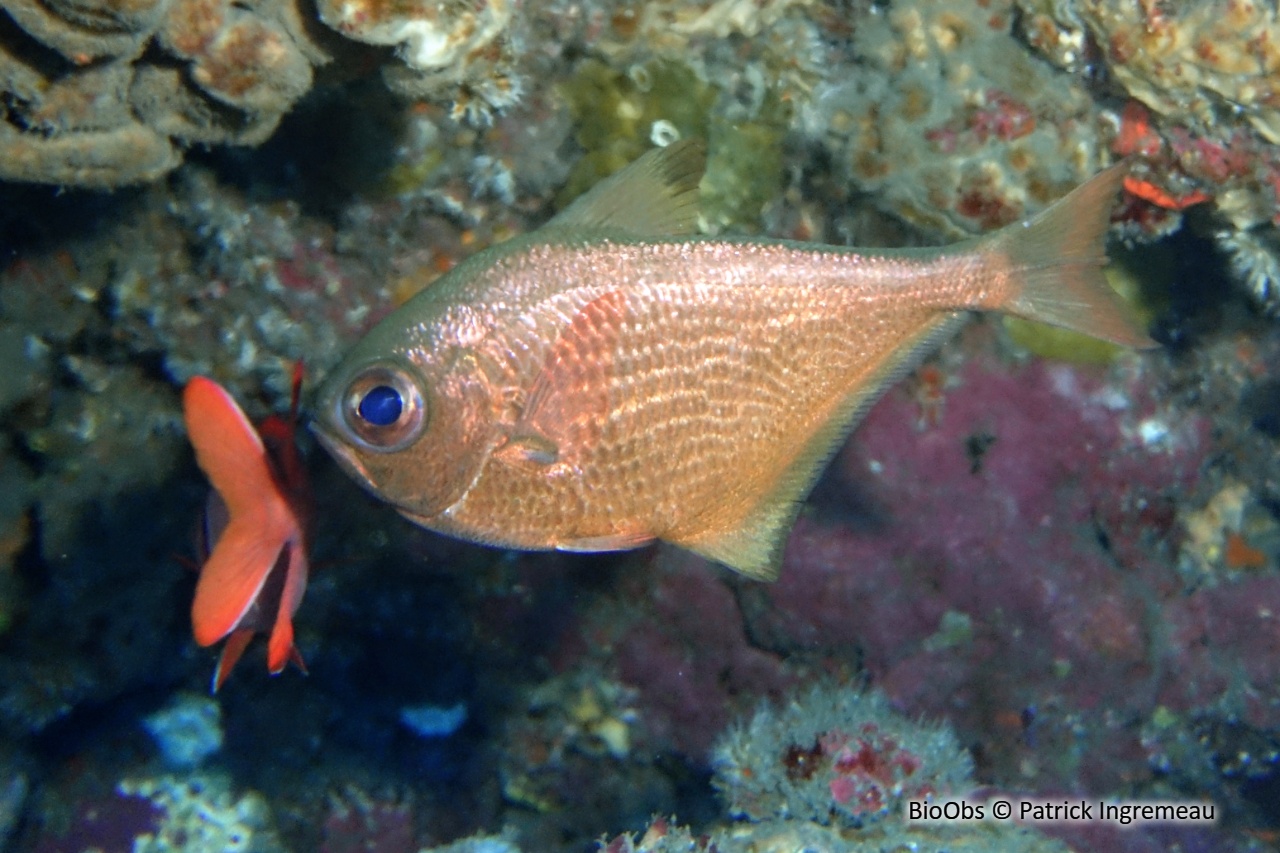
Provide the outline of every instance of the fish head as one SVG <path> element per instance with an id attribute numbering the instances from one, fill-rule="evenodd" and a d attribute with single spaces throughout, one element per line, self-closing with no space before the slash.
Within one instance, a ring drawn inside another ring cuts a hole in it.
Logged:
<path id="1" fill-rule="evenodd" d="M 496 440 L 494 394 L 475 357 L 461 348 L 440 354 L 414 350 L 399 354 L 363 357 L 359 347 L 326 381 L 319 395 L 310 429 L 341 467 L 367 490 L 407 514 L 425 519 L 433 518 L 460 500 L 477 479 Z"/>

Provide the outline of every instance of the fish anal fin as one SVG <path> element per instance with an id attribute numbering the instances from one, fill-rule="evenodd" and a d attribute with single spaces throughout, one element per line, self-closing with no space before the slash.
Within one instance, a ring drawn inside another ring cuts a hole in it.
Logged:
<path id="1" fill-rule="evenodd" d="M 211 692 L 216 693 L 221 687 L 245 651 L 255 632 L 251 629 L 241 629 L 232 631 L 222 649 L 214 673 L 212 681 Z"/>
<path id="2" fill-rule="evenodd" d="M 667 540 L 707 559 L 724 565 L 755 580 L 771 582 L 777 579 L 780 571 L 783 551 L 788 533 L 799 511 L 799 501 L 782 494 L 775 493 L 767 496 L 736 524 L 687 538 L 674 538 Z"/>
<path id="3" fill-rule="evenodd" d="M 693 235 L 698 231 L 699 183 L 705 169 L 705 144 L 699 139 L 687 139 L 648 152 L 622 169 L 598 183 L 550 221 L 547 227 L 580 230 L 614 232 L 636 237 L 660 237 Z"/>
<path id="4" fill-rule="evenodd" d="M 511 460 L 541 464 L 564 462 L 571 464 L 581 450 L 597 442 L 609 408 L 608 386 L 618 339 L 625 315 L 626 297 L 622 291 L 609 291 L 583 306 L 564 329 L 549 350 L 543 367 L 531 386 L 522 412 L 512 430 L 507 447 Z"/>
<path id="5" fill-rule="evenodd" d="M 898 343 L 860 376 L 854 387 L 833 405 L 810 435 L 798 448 L 769 489 L 737 519 L 693 534 L 663 538 L 677 545 L 757 580 L 772 581 L 777 579 L 787 538 L 804 501 L 820 474 L 845 441 L 849 433 L 886 389 L 919 364 L 922 358 L 957 330 L 968 319 L 966 312 L 941 313 L 926 323 L 909 340 Z"/>

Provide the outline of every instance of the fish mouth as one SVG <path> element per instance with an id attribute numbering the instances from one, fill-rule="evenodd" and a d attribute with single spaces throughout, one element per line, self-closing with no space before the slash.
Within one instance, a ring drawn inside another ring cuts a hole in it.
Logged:
<path id="1" fill-rule="evenodd" d="M 373 481 L 368 471 L 350 446 L 331 433 L 317 421 L 313 420 L 307 424 L 307 428 L 316 439 L 347 473 L 351 477 L 369 489 L 373 489 Z"/>

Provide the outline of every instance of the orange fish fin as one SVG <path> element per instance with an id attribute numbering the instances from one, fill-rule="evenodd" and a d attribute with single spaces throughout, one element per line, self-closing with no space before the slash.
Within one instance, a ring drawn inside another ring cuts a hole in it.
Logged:
<path id="1" fill-rule="evenodd" d="M 299 540 L 288 543 L 288 561 L 284 586 L 281 594 L 275 621 L 268 642 L 268 671 L 274 675 L 282 671 L 289 661 L 295 658 L 302 660 L 294 644 L 292 617 L 305 591 L 308 570 L 304 547 Z"/>
<path id="2" fill-rule="evenodd" d="M 291 620 L 288 616 L 283 616 L 276 621 L 269 638 L 267 663 L 270 674 L 275 675 L 281 672 L 295 653 L 294 642 L 294 634 Z"/>
<path id="3" fill-rule="evenodd" d="M 251 629 L 232 630 L 220 654 L 218 662 L 212 679 L 211 692 L 216 693 L 228 677 L 250 642 L 255 632 Z"/>
<path id="4" fill-rule="evenodd" d="M 261 438 L 240 408 L 226 391 L 216 383 L 203 377 L 194 377 L 186 386 L 183 396 L 184 418 L 198 464 L 226 504 L 231 517 L 258 505 L 264 492 L 276 492 L 277 488 Z"/>
<path id="5" fill-rule="evenodd" d="M 626 296 L 622 291 L 611 291 L 586 304 L 572 319 L 549 350 L 544 366 L 530 388 L 523 411 L 513 429 L 509 442 L 510 451 L 504 448 L 498 452 L 535 464 L 572 463 L 582 449 L 596 444 L 609 409 L 608 380 L 625 316 Z"/>
<path id="6" fill-rule="evenodd" d="M 1123 346 L 1142 348 L 1157 347 L 1108 283 L 1101 269 L 1107 262 L 1105 249 L 1111 211 L 1129 166 L 1124 161 L 1098 174 L 1032 219 L 1009 226 L 984 240 L 985 247 L 998 257 L 998 265 L 1007 266 L 1018 289 L 1008 304 L 995 307 L 1031 320 L 1062 327 Z"/>
<path id="7" fill-rule="evenodd" d="M 722 564 L 755 580 L 770 582 L 778 578 L 787 534 L 794 522 L 800 507 L 799 500 L 775 494 L 765 496 L 750 512 L 728 528 L 723 527 L 689 538 L 671 538 L 671 542 L 709 560 Z"/>
<path id="8" fill-rule="evenodd" d="M 233 517 L 201 570 L 192 609 L 193 632 L 197 643 L 202 646 L 212 645 L 237 627 L 258 597 L 282 550 L 291 537 L 292 529 L 285 518 L 282 524 L 278 518 L 280 511 L 264 511 Z"/>
<path id="9" fill-rule="evenodd" d="M 235 401 L 216 382 L 196 376 L 183 391 L 184 417 L 198 463 L 227 507 L 228 522 L 201 571 L 192 608 L 194 634 L 199 645 L 212 645 L 238 626 L 258 596 L 287 541 L 301 541 L 297 523 L 273 475 L 261 439 Z"/>
<path id="10" fill-rule="evenodd" d="M 663 237 L 692 235 L 698 232 L 699 184 L 705 169 L 706 148 L 701 139 L 691 138 L 649 151 L 611 176 L 601 181 L 547 223 L 548 228 L 613 232 L 638 237 Z"/>
<path id="11" fill-rule="evenodd" d="M 918 333 L 884 353 L 870 371 L 859 377 L 854 388 L 835 402 L 813 434 L 799 446 L 771 485 L 741 517 L 727 524 L 717 525 L 710 531 L 685 537 L 663 537 L 674 544 L 729 567 L 756 580 L 774 581 L 779 573 L 787 537 L 806 497 L 824 468 L 842 445 L 851 429 L 888 388 L 917 366 L 922 358 L 959 329 L 969 317 L 965 312 L 943 314 L 927 322 Z"/>

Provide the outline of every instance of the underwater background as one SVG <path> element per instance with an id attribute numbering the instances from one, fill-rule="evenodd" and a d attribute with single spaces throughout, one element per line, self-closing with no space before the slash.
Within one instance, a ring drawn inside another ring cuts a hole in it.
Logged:
<path id="1" fill-rule="evenodd" d="M 0 852 L 249 851 L 343 853 L 692 850 L 1267 850 L 1280 838 L 1280 24 L 1275 5 L 1244 0 L 832 0 L 658 0 L 646 3 L 488 0 L 0 0 Z M 185 439 L 180 391 L 194 375 L 221 382 L 255 421 L 288 411 L 293 364 L 305 362 L 304 395 L 374 322 L 472 253 L 529 230 L 651 146 L 694 135 L 708 141 L 703 230 L 866 246 L 941 245 L 1034 214 L 1109 163 L 1128 157 L 1132 171 L 1115 209 L 1110 280 L 1142 315 L 1162 349 L 1136 354 L 1023 322 L 980 317 L 883 398 L 832 463 L 791 534 L 779 582 L 762 585 L 668 546 L 604 555 L 502 552 L 422 532 L 362 492 L 303 434 L 312 505 L 310 588 L 293 622 L 307 669 L 268 677 L 256 644 L 217 694 L 208 690 L 218 655 L 191 638 L 197 526 L 209 490 Z M 1217 823 L 905 823 L 905 798 L 1211 801 Z"/>

